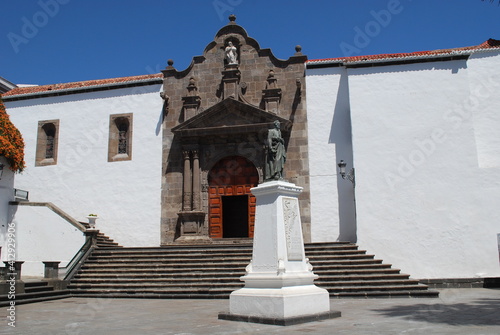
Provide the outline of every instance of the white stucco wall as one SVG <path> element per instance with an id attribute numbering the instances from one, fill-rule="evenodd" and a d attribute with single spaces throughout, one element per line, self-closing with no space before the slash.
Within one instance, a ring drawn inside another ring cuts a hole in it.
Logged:
<path id="1" fill-rule="evenodd" d="M 3 174 L 0 180 L 0 248 L 1 246 L 0 257 L 3 258 L 7 251 L 6 250 L 7 246 L 6 244 L 8 231 L 9 213 L 9 202 L 14 200 L 14 193 L 13 189 L 14 181 L 14 172 L 10 170 L 6 159 L 2 156 L 0 156 L 0 164 L 4 164 Z M 3 262 L 1 265 L 0 266 L 3 266 Z"/>
<path id="2" fill-rule="evenodd" d="M 15 187 L 30 191 L 30 201 L 52 202 L 77 220 L 86 221 L 85 217 L 92 212 L 99 215 L 96 227 L 122 245 L 127 246 L 158 246 L 160 242 L 161 160 L 162 137 L 160 132 L 163 100 L 158 95 L 162 85 L 153 85 L 18 101 L 4 102 L 12 121 L 23 135 L 26 144 L 25 157 L 27 168 L 21 175 L 17 176 Z M 108 142 L 110 114 L 133 113 L 132 161 L 108 162 Z M 59 119 L 59 132 L 57 165 L 35 167 L 36 140 L 38 121 Z"/>
<path id="3" fill-rule="evenodd" d="M 11 211 L 13 219 L 9 222 L 15 228 L 16 241 L 15 248 L 16 260 L 23 261 L 21 272 L 22 278 L 39 277 L 44 277 L 44 266 L 43 261 L 60 261 L 59 267 L 65 267 L 69 262 L 85 243 L 85 237 L 83 233 L 59 216 L 46 207 L 16 206 L 11 206 Z M 2 255 L 2 260 L 6 260 L 6 255 Z"/>
<path id="4" fill-rule="evenodd" d="M 306 76 L 308 120 L 308 141 L 311 196 L 311 242 L 349 241 L 356 242 L 356 224 L 353 185 L 339 176 L 337 164 L 341 159 L 347 163 L 347 171 L 353 167 L 352 158 L 351 124 L 349 110 L 347 71 L 343 68 L 338 68 L 308 69 Z"/>
<path id="5" fill-rule="evenodd" d="M 498 200 L 500 196 L 499 140 L 500 119 L 499 115 L 500 97 L 496 93 L 500 87 L 500 77 L 494 72 L 500 65 L 498 52 L 473 56 L 467 61 L 463 60 L 349 69 L 349 87 L 356 180 L 357 225 L 358 245 L 416 278 L 447 278 L 500 276 L 497 241 L 500 211 Z"/>

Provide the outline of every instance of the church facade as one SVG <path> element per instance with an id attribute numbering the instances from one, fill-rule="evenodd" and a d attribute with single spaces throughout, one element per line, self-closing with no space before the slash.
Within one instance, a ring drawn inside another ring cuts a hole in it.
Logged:
<path id="1" fill-rule="evenodd" d="M 283 178 L 304 188 L 299 200 L 305 242 L 351 241 L 417 278 L 463 278 L 500 276 L 498 240 L 499 233 L 497 201 L 500 196 L 500 140 L 495 130 L 500 126 L 498 89 L 499 85 L 500 44 L 492 39 L 479 46 L 420 53 L 308 60 L 299 46 L 287 60 L 277 59 L 269 49 L 262 48 L 231 16 L 229 24 L 219 30 L 200 56 L 194 56 L 188 69 L 178 70 L 172 60 L 160 74 L 14 89 L 3 96 L 8 113 L 25 140 L 26 170 L 15 179 L 15 187 L 30 191 L 30 201 L 52 202 L 80 221 L 91 212 L 99 215 L 98 228 L 125 246 L 156 246 L 177 243 L 208 243 L 252 238 L 255 213 L 255 199 L 249 190 L 270 177 L 266 169 L 269 131 L 278 124 L 286 150 Z M 337 170 L 341 159 L 348 165 L 343 177 Z"/>
<path id="2" fill-rule="evenodd" d="M 214 41 L 207 45 L 202 56 L 194 57 L 190 67 L 178 72 L 171 61 L 163 72 L 164 76 L 162 96 L 165 102 L 165 118 L 163 125 L 163 145 L 162 218 L 162 241 L 171 242 L 178 239 L 190 241 L 211 238 L 252 238 L 255 212 L 255 199 L 249 190 L 265 179 L 266 144 L 269 128 L 278 120 L 285 140 L 286 151 L 285 178 L 301 185 L 305 190 L 300 200 L 306 238 L 310 235 L 308 162 L 307 149 L 307 121 L 305 109 L 305 88 L 304 65 L 307 58 L 297 49 L 297 53 L 285 61 L 277 59 L 269 49 L 261 49 L 257 41 L 248 36 L 245 30 L 236 24 L 232 16 L 230 23 L 216 34 Z"/>

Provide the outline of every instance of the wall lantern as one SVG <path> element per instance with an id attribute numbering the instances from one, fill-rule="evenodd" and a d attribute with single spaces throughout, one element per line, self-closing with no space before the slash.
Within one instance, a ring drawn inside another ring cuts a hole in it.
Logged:
<path id="1" fill-rule="evenodd" d="M 341 161 L 337 164 L 339 168 L 339 173 L 343 179 L 348 180 L 352 182 L 353 186 L 355 186 L 355 179 L 354 168 L 350 168 L 352 169 L 347 173 L 346 172 L 346 164 L 343 160 L 339 160 Z"/>
<path id="2" fill-rule="evenodd" d="M 3 174 L 3 170 L 5 166 L 4 164 L 0 163 L 0 179 L 1 179 Z"/>

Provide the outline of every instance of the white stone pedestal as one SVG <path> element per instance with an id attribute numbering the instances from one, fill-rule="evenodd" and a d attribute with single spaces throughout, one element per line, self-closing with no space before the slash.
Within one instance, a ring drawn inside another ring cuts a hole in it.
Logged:
<path id="1" fill-rule="evenodd" d="M 244 288 L 232 292 L 230 296 L 230 308 L 229 313 L 220 313 L 219 318 L 232 320 L 286 325 L 340 316 L 340 312 L 330 312 L 329 292 L 316 286 L 312 282 L 318 277 L 312 271 L 312 267 L 305 256 L 299 208 L 298 195 L 302 192 L 302 188 L 284 181 L 270 181 L 251 189 L 256 198 L 256 213 L 252 260 L 247 267 L 247 274 L 240 279 L 245 282 Z"/>

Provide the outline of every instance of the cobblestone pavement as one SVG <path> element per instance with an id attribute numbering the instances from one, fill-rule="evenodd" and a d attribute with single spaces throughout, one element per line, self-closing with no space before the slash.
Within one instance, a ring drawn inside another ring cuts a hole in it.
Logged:
<path id="1" fill-rule="evenodd" d="M 171 334 L 185 335 L 194 334 L 351 334 L 359 335 L 370 334 L 437 334 L 496 335 L 500 334 L 500 289 L 447 289 L 440 291 L 440 298 L 402 299 L 351 299 L 331 300 L 332 308 L 343 312 L 340 318 L 285 327 L 232 321 L 218 320 L 217 314 L 228 309 L 229 300 L 187 300 L 74 298 L 16 306 L 16 328 L 9 326 L 7 306 L 0 309 L 0 334 L 59 335 L 83 335 Z"/>

